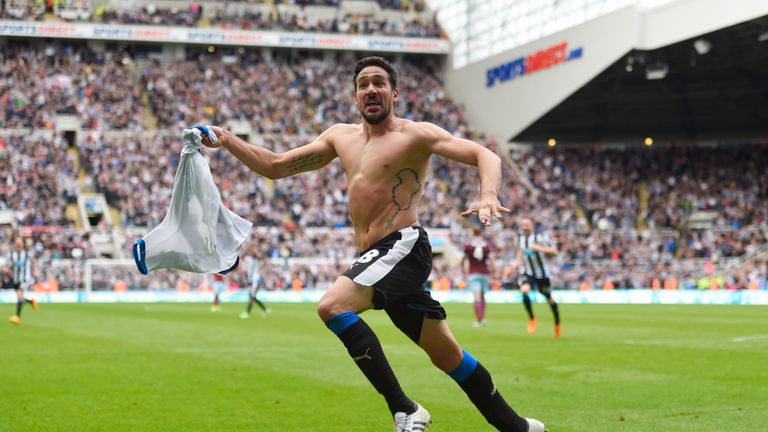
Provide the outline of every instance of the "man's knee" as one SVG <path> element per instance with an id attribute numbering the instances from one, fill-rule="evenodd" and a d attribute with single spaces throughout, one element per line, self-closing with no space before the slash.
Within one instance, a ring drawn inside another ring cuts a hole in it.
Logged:
<path id="1" fill-rule="evenodd" d="M 340 277 L 330 290 L 323 295 L 317 306 L 317 312 L 320 318 L 325 322 L 337 315 L 347 312 L 360 313 L 373 307 L 372 302 L 373 292 L 373 288 L 357 285 L 352 280 L 345 277 Z"/>
<path id="2" fill-rule="evenodd" d="M 346 311 L 342 310 L 338 304 L 332 299 L 323 297 L 319 302 L 317 306 L 317 311 L 318 315 L 323 322 L 326 322 L 335 316 Z"/>
<path id="3" fill-rule="evenodd" d="M 526 294 L 527 294 L 530 292 L 531 288 L 529 284 L 522 284 L 520 288 L 521 293 Z"/>

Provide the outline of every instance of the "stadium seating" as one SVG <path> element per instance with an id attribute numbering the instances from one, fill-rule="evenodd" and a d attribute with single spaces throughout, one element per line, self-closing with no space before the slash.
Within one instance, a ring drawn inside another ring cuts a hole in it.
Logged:
<path id="1" fill-rule="evenodd" d="M 68 226 L 70 222 L 65 216 L 66 205 L 76 199 L 78 188 L 75 178 L 76 174 L 73 160 L 67 153 L 66 145 L 63 139 L 42 131 L 29 134 L 20 135 L 0 132 L 0 209 L 16 209 L 16 224 L 33 226 L 48 225 Z"/>
<path id="2" fill-rule="evenodd" d="M 120 4 L 84 1 L 55 2 L 51 7 L 33 0 L 9 0 L 7 6 L 0 11 L 0 19 L 33 20 L 49 20 L 54 19 L 70 22 L 98 22 L 108 24 L 139 25 L 156 25 L 190 27 L 213 27 L 231 29 L 378 35 L 437 38 L 444 36 L 435 18 L 427 13 L 425 1 L 393 1 L 387 0 L 358 2 L 351 7 L 336 0 L 292 2 L 238 1 L 216 3 L 180 2 L 159 6 L 152 2 L 125 2 Z"/>
<path id="3" fill-rule="evenodd" d="M 96 53 L 84 46 L 63 45 L 58 48 L 41 44 L 7 43 L 0 46 L 0 128 L 20 128 L 53 129 L 57 115 L 63 114 L 75 116 L 84 129 L 138 129 L 143 125 L 142 104 L 139 99 L 141 88 L 137 79 L 135 66 L 123 61 L 127 58 L 122 51 Z"/>
<path id="4" fill-rule="evenodd" d="M 270 59 L 255 51 L 242 52 L 236 64 L 226 64 L 221 55 L 202 52 L 196 59 L 176 62 L 172 68 L 157 62 L 134 62 L 127 51 L 102 55 L 83 47 L 65 45 L 41 51 L 35 44 L 8 42 L 1 47 L 0 86 L 0 208 L 15 209 L 19 226 L 56 227 L 32 234 L 40 254 L 50 261 L 75 259 L 78 265 L 50 267 L 62 272 L 66 288 L 82 286 L 83 260 L 97 256 L 89 247 L 86 233 L 75 231 L 65 212 L 81 191 L 100 192 L 119 214 L 125 246 L 161 220 L 167 208 L 180 147 L 179 132 L 184 127 L 195 123 L 247 125 L 253 142 L 279 152 L 304 144 L 336 122 L 356 122 L 359 115 L 351 102 L 353 58 L 338 55 L 334 62 L 311 54 L 275 52 Z M 593 147 L 513 150 L 504 158 L 518 166 L 526 181 L 507 173 L 500 201 L 514 211 L 493 233 L 502 267 L 513 261 L 517 215 L 534 215 L 542 230 L 548 231 L 563 252 L 553 261 L 560 286 L 576 289 L 583 286 L 648 287 L 658 278 L 682 281 L 703 277 L 708 260 L 727 265 L 753 253 L 768 242 L 768 178 L 764 143 L 718 147 L 695 147 L 606 149 Z M 264 253 L 277 262 L 271 287 L 291 288 L 296 273 L 306 286 L 327 285 L 356 252 L 351 239 L 329 234 L 331 227 L 349 229 L 344 176 L 337 162 L 321 171 L 273 181 L 256 176 L 225 151 L 205 151 L 226 205 L 272 234 L 261 238 Z M 437 63 L 405 60 L 399 65 L 401 97 L 395 111 L 404 118 L 434 122 L 458 136 L 469 137 L 500 153 L 494 140 L 476 134 L 463 118 L 462 109 L 445 96 Z M 464 241 L 468 229 L 458 215 L 474 198 L 477 189 L 475 169 L 435 157 L 423 199 L 422 224 L 450 231 L 455 244 Z M 759 261 L 742 266 L 723 285 L 742 287 L 751 280 L 766 280 L 765 262 Z M 82 128 L 72 144 L 53 129 L 57 117 L 63 114 L 74 115 Z M 434 271 L 459 287 L 462 274 L 439 260 Z M 705 230 L 692 223 L 703 212 L 709 212 Z M 102 287 L 110 284 L 93 276 Z"/>

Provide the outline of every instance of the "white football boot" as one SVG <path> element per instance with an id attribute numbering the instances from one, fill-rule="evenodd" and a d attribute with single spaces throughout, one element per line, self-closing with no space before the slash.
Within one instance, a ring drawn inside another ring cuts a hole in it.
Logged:
<path id="1" fill-rule="evenodd" d="M 427 410 L 423 408 L 420 404 L 416 403 L 417 409 L 413 414 L 407 414 L 403 412 L 397 412 L 394 416 L 394 428 L 395 432 L 417 432 L 426 431 L 431 421 L 431 417 Z"/>
<path id="2" fill-rule="evenodd" d="M 535 419 L 527 418 L 526 419 L 526 420 L 528 424 L 528 432 L 548 432 L 548 430 L 543 423 Z"/>

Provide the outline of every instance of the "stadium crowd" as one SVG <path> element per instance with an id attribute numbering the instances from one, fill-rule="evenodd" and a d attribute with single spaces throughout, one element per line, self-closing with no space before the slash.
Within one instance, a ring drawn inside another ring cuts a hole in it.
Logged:
<path id="1" fill-rule="evenodd" d="M 72 224 L 63 214 L 82 189 L 100 192 L 121 214 L 120 226 L 134 230 L 124 235 L 128 246 L 144 231 L 162 220 L 170 198 L 179 153 L 181 128 L 194 124 L 245 124 L 255 132 L 252 141 L 279 152 L 303 144 L 335 122 L 357 122 L 358 114 L 350 100 L 352 58 L 338 57 L 336 61 L 276 52 L 270 59 L 250 50 L 225 67 L 220 55 L 178 62 L 171 68 L 156 61 L 140 65 L 122 60 L 122 54 L 103 55 L 81 47 L 64 46 L 42 52 L 21 44 L 5 43 L 1 49 L 0 76 L 4 90 L 0 99 L 2 128 L 32 128 L 34 133 L 0 132 L 0 209 L 14 209 L 18 225 L 67 227 Z M 576 289 L 586 281 L 592 286 L 648 287 L 662 274 L 685 280 L 707 274 L 703 265 L 751 254 L 768 241 L 768 176 L 764 170 L 768 157 L 761 144 L 722 147 L 614 149 L 561 147 L 553 149 L 517 149 L 508 154 L 529 182 L 507 173 L 500 200 L 518 215 L 535 215 L 540 229 L 549 233 L 562 250 L 554 264 L 560 285 Z M 324 264 L 277 266 L 273 287 L 291 287 L 297 277 L 305 287 L 330 281 L 355 253 L 350 237 L 313 227 L 348 228 L 345 178 L 338 162 L 318 172 L 273 181 L 253 175 L 226 151 L 205 151 L 225 204 L 270 234 L 257 237 L 263 244 L 265 256 L 281 261 L 322 256 Z M 445 96 L 437 66 L 405 58 L 400 68 L 401 97 L 395 111 L 404 118 L 434 122 L 458 136 L 470 137 L 499 152 L 494 140 L 476 134 L 464 121 L 461 108 Z M 422 224 L 450 230 L 459 245 L 467 228 L 457 215 L 475 197 L 475 169 L 440 158 L 432 159 L 432 180 L 425 185 Z M 84 233 L 58 228 L 33 233 L 31 239 L 42 260 L 82 260 L 95 256 Z M 504 268 L 513 259 L 517 218 L 507 216 L 493 235 Z M 83 127 L 73 147 L 51 128 L 56 112 L 76 115 Z M 734 276 L 731 285 L 766 279 L 765 264 L 760 262 Z M 691 228 L 687 221 L 696 211 L 714 211 L 711 229 Z M 82 266 L 53 266 L 68 275 L 73 284 L 82 283 Z M 461 275 L 439 261 L 435 273 L 451 274 L 451 286 L 460 286 Z M 161 131 L 153 131 L 148 118 L 154 116 Z M 147 95 L 149 115 L 142 109 L 142 95 Z"/>
<path id="2" fill-rule="evenodd" d="M 38 131 L 31 134 L 20 135 L 0 132 L 0 210 L 15 210 L 15 223 L 34 226 L 49 225 L 67 226 L 71 223 L 65 216 L 66 205 L 75 201 L 79 190 L 76 181 L 76 172 L 73 159 L 67 152 L 66 144 L 63 138 L 43 131 Z"/>
<path id="3" fill-rule="evenodd" d="M 304 8 L 300 9 L 297 13 L 287 14 L 272 13 L 268 14 L 243 8 L 238 8 L 230 3 L 230 7 L 218 9 L 210 19 L 210 24 L 218 28 L 231 29 L 256 30 L 276 30 L 292 32 L 336 33 L 347 34 L 397 36 L 438 38 L 442 36 L 442 32 L 435 18 L 424 20 L 417 17 L 368 15 L 354 14 L 337 14 L 334 18 L 325 19 L 308 14 Z"/>
<path id="4" fill-rule="evenodd" d="M 50 17 L 64 21 L 84 21 L 117 24 L 159 25 L 189 27 L 213 27 L 226 29 L 376 35 L 437 38 L 444 36 L 435 18 L 421 19 L 427 6 L 424 1 L 379 0 L 378 6 L 386 10 L 398 10 L 404 12 L 383 14 L 374 9 L 370 12 L 358 11 L 350 12 L 339 8 L 340 0 L 281 2 L 273 2 L 228 1 L 218 5 L 209 5 L 210 11 L 200 2 L 190 2 L 187 7 L 160 7 L 152 3 L 142 4 L 127 2 L 119 5 L 101 4 L 91 7 L 89 2 L 54 2 L 50 7 L 43 2 L 10 0 L 0 11 L 0 19 L 35 20 L 47 19 L 46 12 L 50 12 Z M 333 10 L 313 15 L 313 10 L 305 6 L 326 6 Z M 275 6 L 284 4 L 297 7 L 284 10 Z"/>
<path id="5" fill-rule="evenodd" d="M 84 129 L 137 129 L 144 123 L 141 99 L 141 86 L 135 74 L 135 68 L 124 62 L 125 53 L 119 50 L 110 52 L 98 53 L 85 46 L 62 45 L 58 48 L 47 44 L 5 43 L 0 45 L 0 128 L 20 128 L 53 129 L 57 114 L 74 115 Z"/>

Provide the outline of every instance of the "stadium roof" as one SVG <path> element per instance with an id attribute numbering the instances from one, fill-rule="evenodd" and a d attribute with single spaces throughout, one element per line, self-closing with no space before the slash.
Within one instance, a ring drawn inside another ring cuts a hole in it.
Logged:
<path id="1" fill-rule="evenodd" d="M 768 138 L 768 17 L 766 16 L 651 51 L 632 50 L 516 136 L 512 141 L 525 142 L 545 141 L 554 136 L 561 142 L 623 142 L 634 137 L 639 141 L 648 136 L 682 141 Z"/>
<path id="2" fill-rule="evenodd" d="M 453 68 L 459 68 L 551 34 L 577 25 L 627 6 L 636 5 L 647 7 L 654 7 L 675 0 L 427 0 L 431 8 L 436 12 L 441 25 L 447 33 L 453 44 Z"/>

